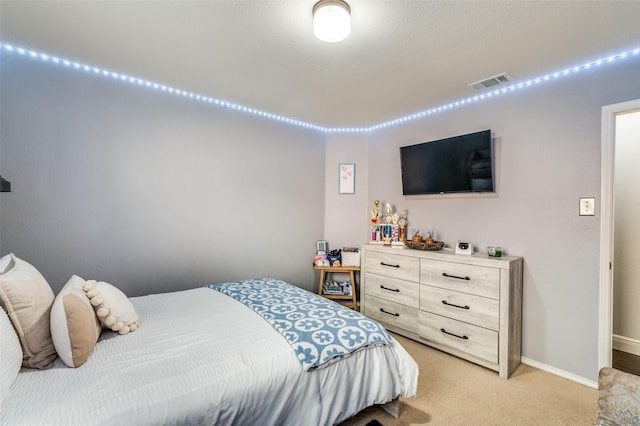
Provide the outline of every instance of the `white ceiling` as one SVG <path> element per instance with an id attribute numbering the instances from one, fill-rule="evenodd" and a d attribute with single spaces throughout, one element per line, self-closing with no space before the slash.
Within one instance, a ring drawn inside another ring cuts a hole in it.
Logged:
<path id="1" fill-rule="evenodd" d="M 468 1 L 348 0 L 352 11 L 352 33 L 341 43 L 323 43 L 313 36 L 311 10 L 316 0 L 156 1 L 0 1 L 0 33 L 2 42 L 51 54 L 269 112 L 327 127 L 369 126 L 473 95 L 467 84 L 506 71 L 517 80 L 525 80 L 640 46 L 640 1 Z"/>

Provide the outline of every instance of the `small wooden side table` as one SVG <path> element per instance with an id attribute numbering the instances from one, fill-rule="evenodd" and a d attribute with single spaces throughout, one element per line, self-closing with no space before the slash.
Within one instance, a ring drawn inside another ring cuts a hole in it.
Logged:
<path id="1" fill-rule="evenodd" d="M 355 273 L 360 271 L 360 266 L 318 266 L 314 265 L 314 269 L 320 271 L 320 275 L 318 289 L 318 294 L 326 298 L 334 300 L 351 300 L 351 304 L 345 306 L 357 311 L 358 309 L 357 305 Z M 332 273 L 333 272 L 338 272 L 349 273 L 352 287 L 352 294 L 347 296 L 343 295 L 337 295 L 323 294 L 323 284 L 328 273 Z"/>

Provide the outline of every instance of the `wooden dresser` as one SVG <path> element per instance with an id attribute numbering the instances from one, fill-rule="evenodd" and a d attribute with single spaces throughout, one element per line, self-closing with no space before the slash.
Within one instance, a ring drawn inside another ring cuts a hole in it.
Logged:
<path id="1" fill-rule="evenodd" d="M 456 255 L 449 251 L 426 251 L 386 247 L 378 245 L 365 245 L 362 250 L 361 289 L 361 312 L 381 322 L 387 329 L 496 371 L 504 378 L 508 378 L 521 361 L 521 346 L 522 273 L 523 261 L 521 257 L 505 256 L 498 258 L 489 258 L 485 252 L 472 255 Z"/>

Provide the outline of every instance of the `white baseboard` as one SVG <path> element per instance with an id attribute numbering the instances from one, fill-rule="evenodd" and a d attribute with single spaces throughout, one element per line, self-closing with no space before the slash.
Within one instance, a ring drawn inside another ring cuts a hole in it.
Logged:
<path id="1" fill-rule="evenodd" d="M 613 349 L 629 353 L 640 356 L 640 341 L 626 337 L 613 334 L 612 339 Z"/>
<path id="2" fill-rule="evenodd" d="M 597 381 L 593 381 L 576 375 L 563 370 L 558 369 L 531 359 L 525 357 L 521 357 L 521 362 L 528 365 L 550 373 L 587 386 L 596 389 L 599 387 Z"/>

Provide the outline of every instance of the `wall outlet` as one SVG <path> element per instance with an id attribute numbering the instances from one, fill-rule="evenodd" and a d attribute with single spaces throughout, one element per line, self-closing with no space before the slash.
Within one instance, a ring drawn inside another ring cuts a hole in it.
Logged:
<path id="1" fill-rule="evenodd" d="M 584 197 L 579 199 L 579 216 L 595 216 L 595 197 Z"/>

